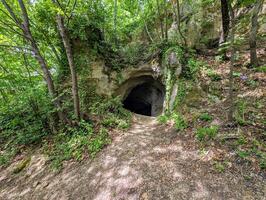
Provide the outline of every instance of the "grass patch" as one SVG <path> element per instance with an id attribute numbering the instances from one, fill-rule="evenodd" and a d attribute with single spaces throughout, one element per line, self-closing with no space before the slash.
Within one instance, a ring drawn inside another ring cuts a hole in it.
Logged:
<path id="1" fill-rule="evenodd" d="M 162 114 L 164 115 L 161 115 L 156 119 L 160 122 L 158 123 L 165 124 L 166 124 L 170 118 L 168 115 Z"/>
<path id="2" fill-rule="evenodd" d="M 210 114 L 206 113 L 202 113 L 199 117 L 200 120 L 203 121 L 212 121 L 213 119 L 213 118 Z"/>
<path id="3" fill-rule="evenodd" d="M 260 66 L 255 69 L 256 72 L 259 72 L 266 73 L 266 65 L 262 66 Z"/>
<path id="4" fill-rule="evenodd" d="M 187 122 L 185 120 L 181 114 L 175 113 L 170 117 L 174 120 L 175 125 L 175 129 L 178 131 L 180 131 L 186 129 L 188 126 Z"/>
<path id="5" fill-rule="evenodd" d="M 200 141 L 202 142 L 205 141 L 215 138 L 215 137 L 217 134 L 218 130 L 218 126 L 211 126 L 207 127 L 202 127 L 198 129 L 197 128 L 196 134 L 196 138 Z"/>

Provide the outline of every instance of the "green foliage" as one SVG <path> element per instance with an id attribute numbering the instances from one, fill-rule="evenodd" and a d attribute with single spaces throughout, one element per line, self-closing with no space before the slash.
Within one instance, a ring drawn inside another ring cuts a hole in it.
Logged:
<path id="1" fill-rule="evenodd" d="M 169 120 L 173 120 L 175 128 L 177 131 L 181 131 L 187 128 L 188 126 L 187 122 L 185 120 L 181 114 L 177 113 L 173 113 L 170 115 L 166 115 L 164 114 L 158 117 L 158 121 L 163 124 L 166 124 Z"/>
<path id="2" fill-rule="evenodd" d="M 260 66 L 255 69 L 256 72 L 259 72 L 266 73 L 266 65 L 262 66 Z"/>
<path id="3" fill-rule="evenodd" d="M 188 126 L 187 122 L 185 120 L 180 114 L 176 113 L 172 114 L 171 118 L 173 119 L 175 124 L 175 128 L 177 131 L 181 131 L 187 128 Z"/>
<path id="4" fill-rule="evenodd" d="M 224 163 L 220 162 L 215 162 L 214 165 L 215 169 L 220 173 L 224 172 L 225 171 L 225 167 Z"/>
<path id="5" fill-rule="evenodd" d="M 178 82 L 178 91 L 175 99 L 175 103 L 174 108 L 176 108 L 185 100 L 187 92 L 189 85 L 188 81 L 185 81 L 181 79 L 179 79 Z"/>
<path id="6" fill-rule="evenodd" d="M 0 166 L 7 166 L 12 160 L 17 153 L 17 148 L 16 150 L 13 146 L 12 148 L 6 149 L 6 150 L 1 152 L 0 155 Z"/>
<path id="7" fill-rule="evenodd" d="M 202 65 L 202 63 L 197 60 L 193 58 L 190 58 L 188 61 L 187 67 L 188 65 L 188 70 L 186 74 L 188 78 L 189 77 L 193 79 L 195 79 L 197 74 L 199 71 Z"/>
<path id="8" fill-rule="evenodd" d="M 236 111 L 235 116 L 236 120 L 239 124 L 240 125 L 244 125 L 248 123 L 247 119 L 246 121 L 247 107 L 247 102 L 244 100 L 238 100 L 236 104 Z"/>
<path id="9" fill-rule="evenodd" d="M 96 136 L 96 137 L 92 139 L 88 147 L 90 154 L 94 157 L 96 153 L 100 151 L 106 144 L 110 143 L 110 138 L 109 138 L 107 129 L 103 128 L 101 128 L 99 132 Z"/>
<path id="10" fill-rule="evenodd" d="M 212 81 L 219 81 L 223 78 L 221 76 L 212 70 L 210 69 L 208 69 L 207 72 L 208 77 L 210 77 Z"/>
<path id="11" fill-rule="evenodd" d="M 117 127 L 122 129 L 126 129 L 130 126 L 131 114 L 130 112 L 123 108 L 123 106 L 120 97 L 113 97 L 109 98 L 105 98 L 97 101 L 92 105 L 90 109 L 92 113 L 97 115 L 102 118 L 101 124 L 107 128 L 113 128 Z"/>
<path id="12" fill-rule="evenodd" d="M 23 92 L 17 92 L 17 95 L 8 98 L 11 98 L 0 106 L 0 133 L 0 147 L 3 152 L 0 157 L 0 164 L 4 164 L 14 157 L 19 150 L 25 147 L 29 147 L 31 145 L 35 145 L 41 142 L 44 137 L 51 133 L 51 126 L 53 126 L 51 120 L 53 117 L 53 108 L 45 91 L 42 85 L 36 85 L 36 87 L 30 88 L 25 88 Z"/>
<path id="13" fill-rule="evenodd" d="M 28 157 L 27 158 L 23 160 L 19 163 L 17 165 L 13 170 L 13 173 L 16 174 L 20 172 L 27 167 L 28 164 L 30 163 L 31 159 L 32 158 Z"/>
<path id="14" fill-rule="evenodd" d="M 48 142 L 44 145 L 44 149 L 49 158 L 51 165 L 54 169 L 60 169 L 62 166 L 64 160 L 74 159 L 78 161 L 82 160 L 86 156 L 86 152 L 90 154 L 92 157 L 106 145 L 110 142 L 109 136 L 108 135 L 107 130 L 101 127 L 98 133 L 94 133 L 93 125 L 84 121 L 81 121 L 78 127 L 69 127 L 65 130 L 58 134 L 54 136 L 52 144 Z"/>
<path id="15" fill-rule="evenodd" d="M 246 151 L 238 150 L 237 153 L 238 156 L 243 159 L 248 158 L 246 157 L 250 156 L 250 152 L 248 151 Z"/>
<path id="16" fill-rule="evenodd" d="M 213 117 L 207 113 L 202 113 L 199 117 L 200 120 L 205 121 L 212 121 L 213 119 Z"/>
<path id="17" fill-rule="evenodd" d="M 242 145 L 247 144 L 248 141 L 247 140 L 242 134 L 237 141 L 238 146 L 239 145 Z"/>
<path id="18" fill-rule="evenodd" d="M 239 77 L 238 78 L 242 75 L 242 73 L 238 72 L 233 72 L 233 76 L 235 77 Z"/>
<path id="19" fill-rule="evenodd" d="M 218 126 L 208 126 L 210 127 L 206 127 L 198 128 L 196 132 L 196 138 L 200 141 L 206 141 L 212 139 L 214 139 L 218 132 Z"/>
<path id="20" fill-rule="evenodd" d="M 170 116 L 164 114 L 162 115 L 161 115 L 157 118 L 160 123 L 165 124 L 167 123 L 170 118 Z"/>

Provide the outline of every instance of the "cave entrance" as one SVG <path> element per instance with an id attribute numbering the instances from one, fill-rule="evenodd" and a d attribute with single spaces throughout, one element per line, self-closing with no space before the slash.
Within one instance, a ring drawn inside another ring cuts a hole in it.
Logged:
<path id="1" fill-rule="evenodd" d="M 161 114 L 163 110 L 164 94 L 165 96 L 164 88 L 162 84 L 158 81 L 154 79 L 151 77 L 143 77 L 142 81 L 138 84 L 132 88 L 126 93 L 128 93 L 124 99 L 123 103 L 124 107 L 132 112 L 143 115 L 150 116 L 157 116 Z"/>

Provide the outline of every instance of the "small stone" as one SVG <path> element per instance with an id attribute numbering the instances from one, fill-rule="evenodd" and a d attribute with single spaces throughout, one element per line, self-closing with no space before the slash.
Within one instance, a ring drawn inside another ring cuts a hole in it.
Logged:
<path id="1" fill-rule="evenodd" d="M 34 188 L 38 186 L 40 183 L 41 182 L 37 181 L 35 182 L 34 182 L 33 186 Z"/>

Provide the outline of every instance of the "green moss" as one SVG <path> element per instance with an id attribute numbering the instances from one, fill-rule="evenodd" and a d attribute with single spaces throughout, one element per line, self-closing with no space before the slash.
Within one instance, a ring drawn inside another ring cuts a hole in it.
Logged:
<path id="1" fill-rule="evenodd" d="M 31 160 L 31 157 L 28 157 L 26 158 L 19 163 L 17 165 L 13 170 L 13 173 L 16 174 L 20 172 L 27 167 Z"/>

